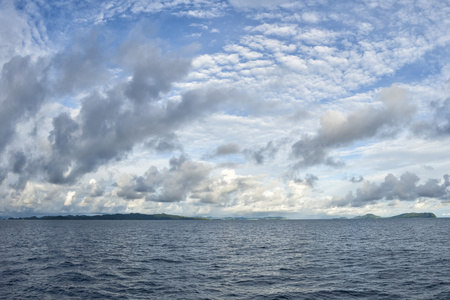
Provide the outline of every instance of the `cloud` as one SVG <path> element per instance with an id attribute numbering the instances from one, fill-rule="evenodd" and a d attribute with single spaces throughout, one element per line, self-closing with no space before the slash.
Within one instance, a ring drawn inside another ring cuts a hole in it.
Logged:
<path id="1" fill-rule="evenodd" d="M 107 56 L 105 49 L 101 44 L 102 37 L 98 29 L 94 29 L 88 33 L 77 36 L 71 44 L 62 51 L 55 54 L 47 71 L 54 80 L 51 85 L 54 89 L 54 93 L 59 96 L 63 96 L 94 88 L 98 85 L 107 83 L 111 76 L 106 68 Z"/>
<path id="2" fill-rule="evenodd" d="M 277 180 L 267 180 L 263 176 L 245 175 L 237 175 L 234 170 L 228 169 L 221 170 L 220 175 L 216 173 L 217 168 L 203 162 L 193 161 L 182 155 L 178 157 L 172 157 L 169 161 L 169 166 L 162 168 L 151 166 L 142 176 L 130 175 L 123 175 L 117 180 L 114 191 L 110 193 L 128 201 L 141 200 L 149 202 L 188 204 L 206 207 L 221 207 L 235 213 L 244 210 L 251 212 L 260 212 L 277 211 L 288 212 L 294 207 L 299 208 L 303 203 L 303 199 L 318 179 L 317 176 L 309 174 L 302 180 L 289 180 L 283 188 Z"/>
<path id="3" fill-rule="evenodd" d="M 231 5 L 237 8 L 275 8 L 278 6 L 286 4 L 287 4 L 293 1 L 289 0 L 275 0 L 277 1 L 269 0 L 231 0 L 229 1 Z"/>
<path id="4" fill-rule="evenodd" d="M 96 181 L 95 179 L 91 179 L 89 182 L 89 187 L 88 185 L 89 192 L 89 196 L 92 197 L 98 197 L 103 195 L 105 190 L 103 186 Z"/>
<path id="5" fill-rule="evenodd" d="M 343 198 L 334 200 L 331 206 L 347 206 L 360 207 L 380 201 L 385 200 L 390 200 L 413 201 L 422 198 L 432 198 L 444 201 L 450 201 L 450 176 L 446 174 L 443 176 L 443 180 L 429 179 L 425 184 L 419 184 L 420 179 L 415 173 L 406 172 L 398 178 L 392 174 L 388 174 L 385 178 L 384 181 L 378 184 L 367 181 L 364 181 L 362 187 L 357 189 L 355 193 L 351 191 Z"/>
<path id="6" fill-rule="evenodd" d="M 262 164 L 269 159 L 273 159 L 278 151 L 279 147 L 275 145 L 273 141 L 268 141 L 265 146 L 255 147 L 251 149 L 245 149 L 243 152 L 247 158 L 253 161 L 257 164 Z"/>
<path id="7" fill-rule="evenodd" d="M 243 175 L 237 175 L 234 170 L 225 169 L 221 171 L 220 176 L 212 177 L 207 180 L 203 180 L 193 191 L 191 198 L 199 200 L 202 204 L 208 204 L 220 207 L 226 212 L 234 214 L 251 213 L 249 214 L 257 213 L 280 212 L 288 213 L 303 208 L 312 184 L 316 180 L 315 176 L 308 176 L 308 179 L 303 182 L 290 180 L 283 188 L 278 180 L 267 180 L 263 176 Z"/>
<path id="8" fill-rule="evenodd" d="M 358 183 L 363 181 L 365 179 L 361 176 L 356 177 L 354 176 L 353 176 L 350 180 L 350 182 L 354 183 Z"/>
<path id="9" fill-rule="evenodd" d="M 298 1 L 164 1 L 120 0 L 99 4 L 85 2 L 83 6 L 71 1 L 53 5 L 5 1 L 0 4 L 0 185 L 1 210 L 59 212 L 132 211 L 162 209 L 182 214 L 201 210 L 220 214 L 262 211 L 294 211 L 303 216 L 306 209 L 322 209 L 328 199 L 344 190 L 356 189 L 347 197 L 339 198 L 344 212 L 351 201 L 359 205 L 374 203 L 380 207 L 388 207 L 384 201 L 433 195 L 445 202 L 446 194 L 439 189 L 446 181 L 419 182 L 414 176 L 395 177 L 374 183 L 364 180 L 383 169 L 396 168 L 403 171 L 411 167 L 427 174 L 437 172 L 444 174 L 448 164 L 444 154 L 450 131 L 450 101 L 442 82 L 448 79 L 448 67 L 444 58 L 449 40 L 446 5 L 438 1 L 405 5 L 390 1 L 379 3 L 338 3 L 331 8 L 324 1 L 305 3 Z M 377 101 L 370 102 L 379 89 L 396 82 L 401 86 L 382 90 Z M 215 164 L 187 159 L 187 155 L 200 158 L 203 153 Z M 333 183 L 343 174 L 353 174 L 338 186 Z M 160 162 L 173 155 L 177 155 L 162 169 Z M 307 167 L 316 167 L 311 174 L 298 172 Z M 322 165 L 343 168 L 337 174 Z M 314 192 L 315 199 L 308 202 L 304 196 Z M 193 37 L 198 44 L 185 46 Z M 412 130 L 417 136 L 411 137 L 406 130 Z"/>
<path id="10" fill-rule="evenodd" d="M 191 161 L 183 156 L 170 158 L 170 168 L 164 168 L 160 170 L 153 166 L 148 169 L 143 176 L 126 176 L 119 179 L 116 184 L 117 185 L 116 192 L 117 196 L 130 200 L 143 198 L 147 201 L 162 202 L 178 202 L 185 201 L 193 189 L 202 181 L 206 179 L 211 171 L 210 167 L 204 163 Z"/>
<path id="11" fill-rule="evenodd" d="M 233 154 L 237 154 L 241 153 L 241 151 L 239 145 L 234 143 L 230 143 L 226 144 L 223 144 L 218 146 L 211 154 L 207 155 L 207 157 L 213 157 L 224 156 Z"/>
<path id="12" fill-rule="evenodd" d="M 450 135 L 450 98 L 446 98 L 445 100 L 441 101 L 433 101 L 429 104 L 429 108 L 431 112 L 431 116 L 425 120 L 421 120 L 414 123 L 411 127 L 413 133 L 417 136 L 427 138 L 434 138 L 439 137 L 446 136 Z"/>
<path id="13" fill-rule="evenodd" d="M 120 64 L 125 68 L 125 72 L 131 72 L 132 76 L 131 81 L 127 82 L 124 88 L 125 95 L 130 99 L 139 103 L 146 101 L 153 101 L 159 98 L 161 94 L 170 91 L 174 82 L 178 81 L 187 75 L 191 65 L 191 59 L 182 57 L 181 54 L 163 54 L 161 49 L 155 43 L 146 42 L 138 39 L 125 42 L 120 48 L 117 59 Z"/>
<path id="14" fill-rule="evenodd" d="M 177 150 L 183 151 L 183 147 L 178 138 L 174 133 L 168 133 L 167 135 L 163 135 L 151 138 L 145 142 L 145 147 L 147 148 L 154 149 L 156 152 L 161 153 L 171 152 Z"/>
<path id="15" fill-rule="evenodd" d="M 408 102 L 405 90 L 396 86 L 381 91 L 380 100 L 381 103 L 367 104 L 360 109 L 346 115 L 337 111 L 329 111 L 322 116 L 320 122 L 320 128 L 314 136 L 306 135 L 292 145 L 291 154 L 294 159 L 299 159 L 295 166 L 304 168 L 320 164 L 326 164 L 334 166 L 342 166 L 342 162 L 336 161 L 327 154 L 332 149 L 349 145 L 357 141 L 373 137 L 380 134 L 389 135 L 393 135 L 403 128 L 402 125 L 410 121 L 415 111 L 415 106 Z"/>
<path id="16" fill-rule="evenodd" d="M 76 192 L 74 191 L 69 191 L 66 196 L 64 204 L 64 206 L 71 206 L 74 201 L 75 201 L 76 197 Z"/>
<path id="17" fill-rule="evenodd" d="M 24 187 L 28 179 L 40 173 L 45 179 L 52 183 L 61 184 L 73 184 L 83 175 L 97 170 L 101 166 L 123 158 L 137 145 L 143 144 L 160 152 L 183 149 L 174 132 L 183 125 L 196 120 L 212 112 L 237 104 L 239 99 L 248 99 L 245 95 L 232 88 L 221 86 L 217 88 L 205 87 L 188 90 L 178 98 L 161 101 L 161 97 L 172 91 L 174 83 L 186 76 L 190 69 L 191 60 L 180 53 L 163 53 L 157 44 L 139 38 L 125 41 L 118 52 L 116 61 L 122 69 L 117 78 L 113 78 L 106 69 L 105 57 L 102 52 L 97 34 L 93 34 L 84 39 L 80 38 L 69 51 L 61 52 L 43 59 L 33 60 L 29 57 L 15 57 L 3 67 L 0 82 L 2 88 L 0 118 L 0 154 L 14 138 L 17 124 L 26 118 L 34 116 L 47 98 L 77 93 L 84 96 L 76 113 L 61 112 L 53 118 L 48 136 L 48 146 L 41 154 L 24 153 L 10 166 L 13 173 L 21 172 L 17 188 Z"/>
<path id="18" fill-rule="evenodd" d="M 47 90 L 47 80 L 45 70 L 45 61 L 41 59 L 34 60 L 29 56 L 24 57 L 20 56 L 15 56 L 3 66 L 0 77 L 0 103 L 1 107 L 0 112 L 0 154 L 4 151 L 6 147 L 15 136 L 17 124 L 27 118 L 33 117 L 40 108 L 45 99 Z"/>
<path id="19" fill-rule="evenodd" d="M 25 13 L 17 11 L 14 6 L 17 4 L 12 1 L 2 1 L 0 4 L 0 68 L 5 63 L 9 61 L 15 56 L 24 56 L 33 55 L 38 56 L 44 54 L 47 49 L 46 43 L 48 38 L 41 22 L 34 20 L 32 16 L 28 15 L 27 13 L 38 15 L 36 12 L 31 12 L 35 7 L 35 3 L 28 3 L 24 8 L 28 12 Z"/>
<path id="20" fill-rule="evenodd" d="M 435 111 L 433 120 L 436 125 L 435 129 L 438 134 L 445 135 L 450 135 L 450 97 L 449 97 L 439 104 L 433 104 Z"/>
<path id="21" fill-rule="evenodd" d="M 316 175 L 310 174 L 306 174 L 305 178 L 303 179 L 299 178 L 295 178 L 294 181 L 294 182 L 299 183 L 303 183 L 307 185 L 312 188 L 313 187 L 317 184 L 316 183 L 319 179 Z"/>

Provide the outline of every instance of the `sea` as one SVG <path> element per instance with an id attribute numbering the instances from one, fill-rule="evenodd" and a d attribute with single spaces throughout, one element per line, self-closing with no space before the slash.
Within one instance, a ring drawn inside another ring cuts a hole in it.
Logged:
<path id="1" fill-rule="evenodd" d="M 263 220 L 121 221 L 84 221 L 0 220 L 0 299 L 450 299 L 450 219 L 432 219 L 320 220 Z"/>

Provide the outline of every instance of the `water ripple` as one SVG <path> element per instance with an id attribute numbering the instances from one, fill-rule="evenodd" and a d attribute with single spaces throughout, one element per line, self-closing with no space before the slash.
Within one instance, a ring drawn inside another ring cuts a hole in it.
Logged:
<path id="1" fill-rule="evenodd" d="M 251 222 L 245 221 L 0 221 L 0 228 L 0 299 L 20 299 L 27 298 L 52 299 L 298 299 L 447 299 L 450 292 L 450 260 L 448 256 L 450 219 L 416 220 L 348 220 L 270 221 Z"/>

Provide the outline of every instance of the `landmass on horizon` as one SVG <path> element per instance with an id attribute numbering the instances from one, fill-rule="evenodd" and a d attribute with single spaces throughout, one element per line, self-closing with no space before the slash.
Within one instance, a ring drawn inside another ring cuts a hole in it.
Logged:
<path id="1" fill-rule="evenodd" d="M 288 220 L 284 217 L 263 217 L 259 218 L 253 217 L 249 218 L 243 217 L 230 217 L 222 218 L 200 217 L 190 217 L 161 213 L 163 214 L 150 214 L 130 213 L 128 214 L 113 214 L 95 215 L 91 216 L 85 215 L 48 216 L 38 217 L 35 216 L 29 217 L 9 218 L 9 220 Z M 372 214 L 368 214 L 361 216 L 357 216 L 350 219 L 382 219 L 405 218 L 438 218 L 434 213 L 427 212 L 425 213 L 412 213 L 405 213 L 389 217 L 382 217 Z M 347 218 L 334 218 L 337 219 L 349 219 Z"/>
<path id="2" fill-rule="evenodd" d="M 437 216 L 433 213 L 428 212 L 424 213 L 416 213 L 412 212 L 414 213 L 405 213 L 398 215 L 397 215 L 390 217 L 385 218 L 372 214 L 368 214 L 361 216 L 357 216 L 352 219 L 384 219 L 403 218 L 437 218 Z"/>

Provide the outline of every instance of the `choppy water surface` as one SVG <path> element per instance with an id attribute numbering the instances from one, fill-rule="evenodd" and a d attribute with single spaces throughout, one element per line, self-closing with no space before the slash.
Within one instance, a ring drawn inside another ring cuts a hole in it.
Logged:
<path id="1" fill-rule="evenodd" d="M 450 219 L 398 219 L 394 220 L 298 220 L 244 221 L 0 221 L 0 299 L 88 299 L 97 298 L 122 299 L 372 299 L 450 299 Z"/>

